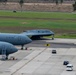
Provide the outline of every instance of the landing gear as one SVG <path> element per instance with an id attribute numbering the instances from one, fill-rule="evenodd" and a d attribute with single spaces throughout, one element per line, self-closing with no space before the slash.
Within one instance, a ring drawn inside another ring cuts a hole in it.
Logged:
<path id="1" fill-rule="evenodd" d="M 52 37 L 52 40 L 54 40 L 54 34 Z"/>
<path id="2" fill-rule="evenodd" d="M 22 44 L 21 50 L 23 50 L 23 46 Z"/>
<path id="3" fill-rule="evenodd" d="M 4 55 L 6 54 L 2 55 L 2 60 L 8 60 L 8 55 Z"/>
<path id="4" fill-rule="evenodd" d="M 21 50 L 23 50 L 23 47 L 21 47 Z"/>
<path id="5" fill-rule="evenodd" d="M 6 60 L 8 60 L 8 55 L 6 55 Z"/>
<path id="6" fill-rule="evenodd" d="M 2 52 L 2 60 L 7 60 L 8 58 L 8 54 L 6 54 L 6 49 L 3 49 Z"/>

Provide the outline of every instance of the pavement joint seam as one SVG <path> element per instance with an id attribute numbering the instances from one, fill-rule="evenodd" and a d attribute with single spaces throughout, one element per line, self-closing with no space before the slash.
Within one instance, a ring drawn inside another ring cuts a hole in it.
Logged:
<path id="1" fill-rule="evenodd" d="M 10 75 L 14 75 L 16 73 L 27 64 L 39 55 L 47 49 L 46 47 L 44 50 L 43 50 L 31 59 L 19 68 L 14 72 Z"/>

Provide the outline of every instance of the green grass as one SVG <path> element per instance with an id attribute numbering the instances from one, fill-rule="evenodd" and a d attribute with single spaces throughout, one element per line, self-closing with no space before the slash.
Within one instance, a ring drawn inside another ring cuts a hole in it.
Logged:
<path id="1" fill-rule="evenodd" d="M 20 12 L 14 13 L 11 11 L 6 12 L 8 11 L 0 11 L 0 16 L 6 16 L 19 17 L 32 18 L 56 18 L 69 19 L 76 19 L 76 14 L 68 13 L 64 13 L 56 12 L 58 13 L 54 12 L 49 13 L 51 12 Z"/>
<path id="2" fill-rule="evenodd" d="M 76 34 L 68 34 L 64 33 L 66 34 L 57 34 L 53 37 L 58 38 L 65 38 L 76 39 Z M 45 36 L 48 38 L 52 38 L 52 36 L 47 36 L 49 37 Z"/>
<path id="3" fill-rule="evenodd" d="M 69 38 L 76 39 L 76 34 L 59 34 L 55 35 L 55 38 Z"/>
<path id="4" fill-rule="evenodd" d="M 54 37 L 69 38 L 76 38 L 76 34 L 75 36 L 76 32 L 76 14 L 71 13 L 67 13 L 53 12 L 18 12 L 17 10 L 17 13 L 13 13 L 12 11 L 0 11 L 0 32 L 13 32 L 17 33 L 15 32 L 20 32 L 24 30 L 35 29 L 39 29 L 40 27 L 40 29 L 44 28 L 45 29 L 49 29 L 55 32 L 56 36 Z M 73 34 L 68 34 L 70 33 L 75 33 Z M 63 35 L 66 34 L 65 36 Z"/>
<path id="5" fill-rule="evenodd" d="M 62 20 L 55 21 L 43 20 L 28 20 L 20 19 L 22 20 L 18 19 L 0 19 L 0 26 L 18 26 L 27 27 L 31 27 L 44 28 L 49 28 L 62 29 L 72 30 L 76 30 L 76 22 L 67 21 L 65 20 L 66 21 Z"/>

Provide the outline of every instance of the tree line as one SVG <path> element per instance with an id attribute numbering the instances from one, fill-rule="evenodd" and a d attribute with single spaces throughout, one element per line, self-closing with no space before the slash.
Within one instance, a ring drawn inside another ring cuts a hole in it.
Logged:
<path id="1" fill-rule="evenodd" d="M 64 2 L 64 0 L 53 0 L 54 3 L 56 3 L 57 6 L 59 4 L 61 3 L 62 4 Z M 21 7 L 21 10 L 24 2 L 24 0 L 19 0 L 19 3 Z M 75 3 L 73 4 L 73 10 L 75 11 L 76 10 L 76 0 Z M 5 2 L 5 3 L 8 2 L 8 0 L 0 0 L 0 2 Z M 45 0 L 44 1 L 45 1 Z M 47 1 L 47 0 L 46 0 Z"/>

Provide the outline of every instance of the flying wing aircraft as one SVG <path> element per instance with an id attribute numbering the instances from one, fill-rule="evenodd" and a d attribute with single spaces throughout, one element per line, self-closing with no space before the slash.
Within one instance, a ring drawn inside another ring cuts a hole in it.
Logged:
<path id="1" fill-rule="evenodd" d="M 3 55 L 7 56 L 2 59 L 8 59 L 8 55 L 14 53 L 18 51 L 18 49 L 14 47 L 11 43 L 3 42 L 0 41 L 0 55 L 5 56 Z"/>
<path id="2" fill-rule="evenodd" d="M 6 42 L 10 43 L 14 45 L 21 45 L 23 47 L 21 48 L 22 50 L 24 45 L 29 43 L 33 41 L 28 37 L 20 34 L 8 33 L 0 33 L 0 41 Z"/>
<path id="3" fill-rule="evenodd" d="M 28 36 L 32 39 L 39 39 L 40 37 L 47 36 L 52 36 L 52 41 L 54 38 L 54 32 L 51 31 L 47 29 L 35 29 L 37 30 L 32 30 L 22 31 L 24 32 L 20 33 Z"/>

